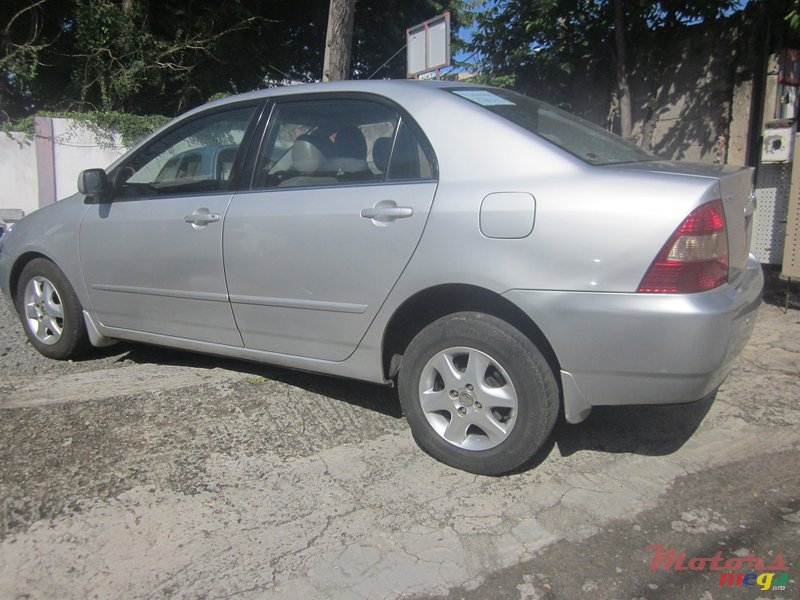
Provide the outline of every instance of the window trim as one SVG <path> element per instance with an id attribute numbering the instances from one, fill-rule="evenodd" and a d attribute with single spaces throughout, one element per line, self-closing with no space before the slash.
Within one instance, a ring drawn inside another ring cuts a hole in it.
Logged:
<path id="1" fill-rule="evenodd" d="M 251 117 L 238 148 L 237 155 L 231 170 L 231 174 L 223 190 L 146 196 L 120 197 L 116 195 L 118 191 L 115 184 L 114 194 L 111 198 L 111 202 L 118 201 L 134 201 L 172 198 L 201 197 L 232 193 L 239 190 L 246 179 L 245 160 L 249 155 L 254 136 L 262 122 L 264 112 L 266 107 L 269 103 L 267 99 L 236 101 L 197 112 L 189 117 L 176 119 L 172 124 L 148 141 L 133 154 L 109 172 L 109 180 L 114 182 L 119 172 L 130 165 L 133 161 L 148 151 L 165 137 L 177 130 L 196 121 L 213 115 L 251 107 L 255 109 Z"/>
<path id="2" fill-rule="evenodd" d="M 407 127 L 415 138 L 413 138 L 421 147 L 422 145 L 416 132 L 411 125 L 410 119 L 406 119 L 400 114 L 397 124 L 390 151 L 385 178 L 386 183 L 396 183 L 426 181 L 438 181 L 438 171 L 436 171 L 424 147 L 422 148 L 431 169 L 432 174 L 435 173 L 431 178 L 425 178 L 421 177 L 409 179 L 390 179 L 393 164 L 392 162 L 397 145 L 397 141 L 402 130 Z"/>

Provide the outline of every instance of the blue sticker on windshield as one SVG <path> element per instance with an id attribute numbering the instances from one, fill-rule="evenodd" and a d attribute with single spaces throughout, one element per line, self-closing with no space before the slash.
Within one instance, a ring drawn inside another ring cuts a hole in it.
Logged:
<path id="1" fill-rule="evenodd" d="M 482 106 L 511 105 L 515 105 L 515 103 L 486 90 L 458 90 L 453 92 L 455 94 Z"/>

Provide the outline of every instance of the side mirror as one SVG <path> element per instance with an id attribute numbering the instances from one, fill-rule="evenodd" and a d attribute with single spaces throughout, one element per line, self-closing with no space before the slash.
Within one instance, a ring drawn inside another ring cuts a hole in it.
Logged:
<path id="1" fill-rule="evenodd" d="M 102 169 L 96 168 L 94 169 L 88 169 L 81 172 L 78 178 L 78 191 L 88 197 L 103 199 L 110 195 L 111 189 L 106 172 Z"/>

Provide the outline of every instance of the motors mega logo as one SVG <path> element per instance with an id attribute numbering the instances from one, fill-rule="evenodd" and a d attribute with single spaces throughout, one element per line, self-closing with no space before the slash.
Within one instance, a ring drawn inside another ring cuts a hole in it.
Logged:
<path id="1" fill-rule="evenodd" d="M 724 558 L 720 550 L 713 557 L 697 557 L 686 559 L 686 552 L 678 552 L 673 548 L 665 549 L 662 544 L 647 546 L 654 554 L 649 571 L 663 570 L 686 571 L 720 571 L 719 586 L 742 587 L 740 586 L 757 587 L 762 590 L 785 591 L 788 580 L 788 570 L 781 553 L 777 553 L 768 566 L 766 560 L 751 553 L 745 556 L 735 556 Z"/>

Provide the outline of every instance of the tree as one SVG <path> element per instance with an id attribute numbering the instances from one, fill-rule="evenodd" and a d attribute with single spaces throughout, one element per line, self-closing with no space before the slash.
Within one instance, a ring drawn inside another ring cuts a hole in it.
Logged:
<path id="1" fill-rule="evenodd" d="M 101 110 L 134 110 L 143 97 L 158 97 L 167 93 L 177 94 L 175 111 L 180 111 L 190 104 L 200 89 L 197 81 L 208 75 L 200 71 L 209 70 L 222 46 L 223 39 L 257 24 L 259 17 L 244 10 L 239 2 L 220 2 L 215 10 L 210 3 L 193 3 L 191 19 L 185 9 L 156 4 L 150 9 L 145 3 L 125 0 L 121 5 L 111 0 L 93 0 L 78 3 L 70 28 L 74 30 L 71 59 L 78 65 L 72 78 L 71 92 L 81 107 L 86 105 Z"/>
<path id="2" fill-rule="evenodd" d="M 356 5 L 356 0 L 331 0 L 329 10 L 322 79 L 323 81 L 340 80 L 349 78 L 351 62 L 351 49 L 353 34 L 353 27 Z"/>
<path id="3" fill-rule="evenodd" d="M 616 56 L 615 61 L 616 69 L 618 101 L 620 120 L 620 135 L 625 138 L 630 138 L 632 133 L 631 95 L 628 80 L 628 71 L 626 55 L 625 26 L 625 12 L 622 0 L 613 0 L 614 14 L 614 32 Z"/>
<path id="4" fill-rule="evenodd" d="M 0 104 L 6 112 L 6 119 L 18 118 L 33 110 L 126 110 L 136 112 L 178 112 L 205 99 L 202 88 L 207 85 L 222 86 L 215 70 L 225 38 L 256 26 L 260 19 L 243 9 L 245 3 L 227 0 L 215 3 L 200 0 L 184 6 L 131 0 L 77 0 L 62 2 L 51 0 L 16 0 L 14 13 L 0 14 L 5 24 L 0 57 L 4 86 L 0 85 Z M 164 96 L 171 106 L 164 107 Z"/>
<path id="5" fill-rule="evenodd" d="M 8 0 L 0 6 L 0 121 L 25 113 L 33 100 L 32 88 L 40 73 L 41 58 L 58 34 L 44 16 L 43 7 L 47 0 Z"/>
<path id="6" fill-rule="evenodd" d="M 637 64 L 662 64 L 665 43 L 690 25 L 714 20 L 740 6 L 735 0 L 540 0 L 536 2 L 517 0 L 501 0 L 486 7 L 480 7 L 471 13 L 477 28 L 469 47 L 480 55 L 479 69 L 484 80 L 502 86 L 509 86 L 571 108 L 570 88 L 574 78 L 585 80 L 598 99 L 595 105 L 608 104 L 608 98 L 612 98 L 608 120 L 625 136 L 630 136 L 631 120 L 628 48 L 635 47 Z M 607 76 L 615 73 L 613 80 Z"/>
<path id="7" fill-rule="evenodd" d="M 7 0 L 0 4 L 0 108 L 0 120 L 15 120 L 40 110 L 121 110 L 137 114 L 177 114 L 220 94 L 231 94 L 289 82 L 317 80 L 322 71 L 329 0 L 274 0 L 270 2 L 251 2 L 247 0 L 174 0 L 168 3 L 151 0 Z M 455 28 L 465 0 L 359 0 L 353 27 L 352 58 L 346 77 L 368 78 L 405 43 L 405 28 L 449 9 Z M 380 70 L 378 77 L 405 77 L 405 65 L 401 54 Z"/>

